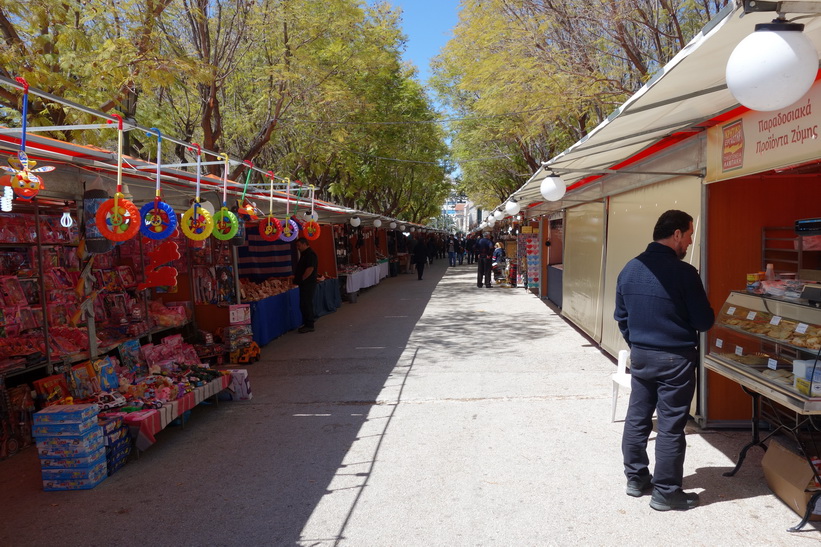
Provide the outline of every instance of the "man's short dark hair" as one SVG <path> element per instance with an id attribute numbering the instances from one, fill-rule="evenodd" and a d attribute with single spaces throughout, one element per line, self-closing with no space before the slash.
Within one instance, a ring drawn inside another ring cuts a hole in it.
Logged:
<path id="1" fill-rule="evenodd" d="M 658 241 L 666 239 L 672 236 L 676 230 L 681 230 L 682 234 L 689 229 L 690 224 L 693 220 L 692 216 L 685 212 L 678 210 L 668 210 L 660 216 L 654 228 L 653 235 L 653 240 Z"/>
<path id="2" fill-rule="evenodd" d="M 307 238 L 305 237 L 300 237 L 295 241 L 298 243 L 306 245 L 309 245 L 309 242 Z"/>

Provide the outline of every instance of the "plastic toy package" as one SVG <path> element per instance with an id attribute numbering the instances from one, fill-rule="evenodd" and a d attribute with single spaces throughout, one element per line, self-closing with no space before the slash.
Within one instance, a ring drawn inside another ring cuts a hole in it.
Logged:
<path id="1" fill-rule="evenodd" d="M 104 446 L 104 439 L 101 428 L 99 426 L 91 428 L 85 435 L 72 436 L 50 437 L 35 438 L 38 454 L 41 460 L 47 458 L 67 458 L 84 457 Z"/>

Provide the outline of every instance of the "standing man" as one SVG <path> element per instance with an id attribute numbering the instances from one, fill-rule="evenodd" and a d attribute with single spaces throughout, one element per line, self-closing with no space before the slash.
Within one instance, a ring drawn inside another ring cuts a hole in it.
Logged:
<path id="1" fill-rule="evenodd" d="M 317 282 L 317 276 L 318 258 L 305 237 L 299 237 L 296 241 L 296 246 L 299 251 L 300 257 L 296 268 L 294 272 L 294 283 L 299 286 L 300 292 L 299 296 L 300 302 L 300 309 L 303 320 L 303 325 L 298 330 L 299 333 L 313 332 L 315 319 L 313 303 Z"/>
<path id="2" fill-rule="evenodd" d="M 477 243 L 475 247 L 477 264 L 477 287 L 482 289 L 483 283 L 486 288 L 492 288 L 491 279 L 491 266 L 492 260 L 493 244 L 489 237 L 489 233 L 485 232 L 483 236 Z"/>
<path id="3" fill-rule="evenodd" d="M 630 348 L 632 388 L 623 434 L 622 447 L 628 495 L 638 497 L 653 488 L 650 506 L 657 511 L 684 510 L 697 506 L 699 499 L 697 493 L 684 493 L 682 486 L 686 442 L 684 430 L 695 390 L 695 369 L 699 358 L 698 333 L 712 328 L 715 318 L 697 270 L 682 260 L 692 242 L 693 220 L 685 211 L 669 210 L 659 217 L 653 232 L 653 241 L 642 254 L 628 262 L 618 276 L 614 317 L 625 340 Z M 653 412 L 657 412 L 657 435 L 655 443 L 655 477 L 649 473 L 646 446 L 653 427 Z"/>

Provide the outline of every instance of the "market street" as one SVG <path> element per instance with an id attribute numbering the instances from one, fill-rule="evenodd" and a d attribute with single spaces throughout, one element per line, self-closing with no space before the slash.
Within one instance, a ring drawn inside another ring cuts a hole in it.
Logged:
<path id="1" fill-rule="evenodd" d="M 754 448 L 736 478 L 724 478 L 750 434 L 742 431 L 701 431 L 689 425 L 684 488 L 700 492 L 702 505 L 692 511 L 660 513 L 649 508 L 649 499 L 625 496 L 619 444 L 627 396 L 620 397 L 616 423 L 610 423 L 612 360 L 540 300 L 523 289 L 476 289 L 474 266 L 445 267 L 446 261 L 438 259 L 421 282 L 408 273 L 389 278 L 359 295 L 358 301 L 318 320 L 315 333 L 289 333 L 264 347 L 261 362 L 249 366 L 253 400 L 196 407 L 187 426 L 163 430 L 155 445 L 91 491 L 42 492 L 37 454 L 32 447 L 0 464 L 0 545 L 68 545 L 347 545 L 354 546 L 509 545 L 816 545 L 820 536 L 816 524 L 795 535 L 784 531 L 800 519 L 766 487 L 760 465 L 762 451 Z"/>

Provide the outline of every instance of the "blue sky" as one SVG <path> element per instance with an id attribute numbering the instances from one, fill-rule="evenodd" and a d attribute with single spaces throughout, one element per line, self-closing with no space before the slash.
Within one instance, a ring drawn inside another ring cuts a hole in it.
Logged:
<path id="1" fill-rule="evenodd" d="M 419 69 L 419 80 L 424 84 L 430 76 L 429 61 L 437 55 L 450 38 L 452 31 L 458 20 L 459 0 L 391 0 L 391 4 L 402 8 L 402 26 L 404 33 L 408 36 L 407 47 L 403 57 L 407 61 L 412 63 Z"/>

